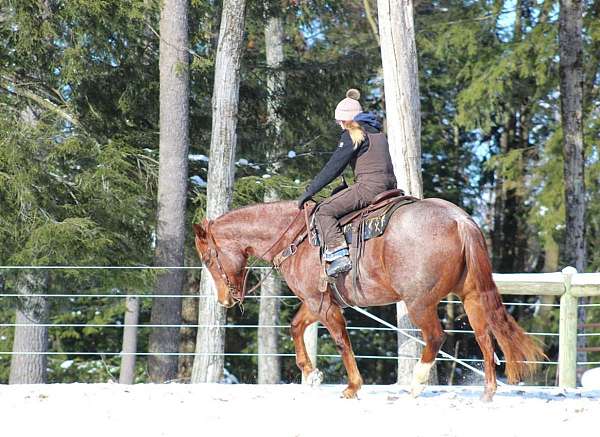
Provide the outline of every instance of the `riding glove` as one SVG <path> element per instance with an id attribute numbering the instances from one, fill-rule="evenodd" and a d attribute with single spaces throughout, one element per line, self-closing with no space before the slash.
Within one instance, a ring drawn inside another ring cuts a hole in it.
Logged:
<path id="1" fill-rule="evenodd" d="M 304 207 L 304 203 L 308 201 L 312 196 L 312 194 L 308 191 L 304 193 L 303 194 L 298 201 L 298 207 L 301 211 Z"/>

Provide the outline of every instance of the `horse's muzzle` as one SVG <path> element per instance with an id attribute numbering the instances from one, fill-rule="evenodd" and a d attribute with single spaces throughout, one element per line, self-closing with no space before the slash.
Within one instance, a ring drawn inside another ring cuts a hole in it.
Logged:
<path id="1" fill-rule="evenodd" d="M 233 307 L 236 303 L 236 301 L 230 298 L 225 301 L 226 302 L 221 302 L 219 299 L 218 302 L 219 305 L 228 309 Z"/>

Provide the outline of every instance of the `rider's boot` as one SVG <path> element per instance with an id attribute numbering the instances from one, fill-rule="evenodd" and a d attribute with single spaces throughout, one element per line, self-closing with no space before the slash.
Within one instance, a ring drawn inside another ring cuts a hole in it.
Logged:
<path id="1" fill-rule="evenodd" d="M 347 246 L 342 246 L 334 249 L 330 251 L 329 250 L 325 251 L 324 256 L 324 260 L 330 263 L 326 270 L 327 275 L 331 277 L 335 277 L 340 274 L 348 271 L 352 269 L 352 264 L 349 256 L 349 252 Z"/>

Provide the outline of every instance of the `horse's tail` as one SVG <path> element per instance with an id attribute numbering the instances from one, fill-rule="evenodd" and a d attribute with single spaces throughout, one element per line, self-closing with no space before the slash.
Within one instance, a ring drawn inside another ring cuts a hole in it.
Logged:
<path id="1" fill-rule="evenodd" d="M 457 221 L 459 234 L 462 241 L 467 270 L 467 281 L 472 281 L 480 297 L 480 301 L 483 307 L 487 322 L 505 357 L 506 363 L 506 373 L 509 383 L 514 383 L 534 373 L 538 364 L 532 363 L 546 357 L 541 347 L 529 337 L 506 310 L 492 276 L 492 269 L 484 237 L 478 226 L 469 217 Z"/>

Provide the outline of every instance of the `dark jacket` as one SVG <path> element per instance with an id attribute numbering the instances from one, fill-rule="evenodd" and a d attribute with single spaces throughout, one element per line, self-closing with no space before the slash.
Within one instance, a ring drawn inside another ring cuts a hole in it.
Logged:
<path id="1" fill-rule="evenodd" d="M 364 140 L 355 147 L 348 131 L 344 130 L 341 135 L 340 141 L 332 156 L 324 167 L 315 177 L 307 189 L 305 195 L 307 197 L 313 196 L 342 173 L 349 163 L 357 176 L 356 167 L 357 161 L 367 161 L 366 159 L 360 160 L 358 159 L 369 151 L 370 143 L 369 136 L 366 134 Z M 382 135 L 378 142 L 386 149 L 384 153 L 378 153 L 376 159 L 384 161 L 377 168 L 377 173 L 383 173 L 378 176 L 387 185 L 391 185 L 390 181 L 393 177 L 393 169 L 385 136 Z M 381 124 L 373 113 L 366 113 L 364 112 L 357 115 L 354 119 L 367 134 L 381 134 Z M 393 180 L 395 186 L 395 177 Z"/>

